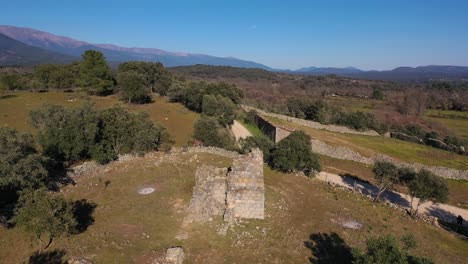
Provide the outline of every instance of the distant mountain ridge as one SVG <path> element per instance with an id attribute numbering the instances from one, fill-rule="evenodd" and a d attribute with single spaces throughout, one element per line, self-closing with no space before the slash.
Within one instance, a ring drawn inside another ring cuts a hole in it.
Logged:
<path id="1" fill-rule="evenodd" d="M 108 61 L 114 65 L 121 62 L 133 60 L 142 61 L 158 61 L 169 67 L 197 65 L 198 64 L 218 66 L 226 66 L 242 68 L 257 68 L 269 71 L 309 75 L 323 75 L 334 74 L 346 77 L 379 80 L 411 82 L 422 82 L 441 79 L 458 80 L 468 80 L 468 67 L 462 66 L 449 66 L 434 65 L 414 67 L 399 67 L 392 70 L 382 71 L 366 71 L 353 67 L 340 68 L 336 67 L 309 67 L 293 70 L 274 69 L 256 62 L 243 60 L 231 57 L 219 57 L 201 54 L 194 54 L 182 52 L 172 52 L 154 48 L 123 47 L 112 44 L 95 44 L 28 28 L 0 25 L 0 34 L 4 35 L 0 40 L 0 64 L 25 65 L 54 62 L 59 63 L 79 59 L 83 52 L 90 49 L 98 50 L 104 53 Z"/>
<path id="2" fill-rule="evenodd" d="M 55 52 L 50 51 L 29 45 L 26 44 L 11 38 L 3 34 L 0 34 L 0 65 L 33 65 L 43 63 L 68 63 L 73 61 L 77 59 L 76 57 L 66 55 Z"/>
<path id="3" fill-rule="evenodd" d="M 171 52 L 153 48 L 128 48 L 110 44 L 95 44 L 73 39 L 68 37 L 60 36 L 45 32 L 29 28 L 24 28 L 4 25 L 0 27 L 0 33 L 5 35 L 11 38 L 29 45 L 51 51 L 65 54 L 71 56 L 79 56 L 86 50 L 92 49 L 101 51 L 106 56 L 107 60 L 115 62 L 120 62 L 132 60 L 147 61 L 158 61 L 169 67 L 174 66 L 179 66 L 199 64 L 220 65 L 231 66 L 236 67 L 270 69 L 268 66 L 258 63 L 230 57 L 219 57 L 201 54 L 195 54 L 179 52 Z"/>

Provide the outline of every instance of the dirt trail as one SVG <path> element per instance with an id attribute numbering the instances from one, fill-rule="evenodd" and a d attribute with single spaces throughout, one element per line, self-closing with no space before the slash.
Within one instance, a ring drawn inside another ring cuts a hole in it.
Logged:
<path id="1" fill-rule="evenodd" d="M 454 222 L 457 216 L 460 215 L 466 220 L 468 220 L 468 210 L 445 204 L 435 204 L 431 202 L 425 202 L 419 206 L 419 212 L 436 217 L 439 219 L 450 222 Z M 366 195 L 374 195 L 377 191 L 377 187 L 370 184 L 358 181 L 347 177 L 343 177 L 336 174 L 324 172 L 320 172 L 316 178 L 320 180 L 332 183 L 351 189 L 356 188 L 356 190 Z M 411 199 L 409 195 L 391 191 L 386 191 L 381 196 L 381 198 L 389 202 L 410 208 Z M 419 199 L 415 198 L 413 202 L 413 208 L 416 208 L 416 205 Z M 464 221 L 464 225 L 468 225 L 467 221 Z"/>
<path id="2" fill-rule="evenodd" d="M 234 120 L 234 122 L 232 126 L 231 125 L 231 130 L 237 140 L 241 139 L 242 138 L 246 138 L 253 135 L 242 125 L 238 121 Z"/>

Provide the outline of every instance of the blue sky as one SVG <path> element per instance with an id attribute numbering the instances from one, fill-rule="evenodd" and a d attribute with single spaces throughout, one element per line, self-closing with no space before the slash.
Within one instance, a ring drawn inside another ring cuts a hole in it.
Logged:
<path id="1" fill-rule="evenodd" d="M 337 67 L 353 66 L 365 69 L 389 69 L 399 66 L 413 66 L 434 64 L 445 65 L 468 65 L 468 0 L 404 0 L 372 0 L 285 1 L 244 1 L 240 0 L 224 1 L 175 1 L 69 1 L 27 1 L 17 0 L 1 2 L 0 24 L 29 27 L 94 43 L 110 43 L 122 46 L 151 47 L 165 50 L 207 54 L 226 57 L 230 56 L 262 63 L 272 67 L 293 69 L 310 66 Z"/>

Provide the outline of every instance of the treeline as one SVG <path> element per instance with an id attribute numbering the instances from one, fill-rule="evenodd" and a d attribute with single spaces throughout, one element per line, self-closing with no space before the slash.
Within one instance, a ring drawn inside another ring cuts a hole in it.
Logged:
<path id="1" fill-rule="evenodd" d="M 68 200 L 50 192 L 58 190 L 60 185 L 69 181 L 65 173 L 68 166 L 77 161 L 92 159 L 100 163 L 106 163 L 117 158 L 120 154 L 142 154 L 149 151 L 163 149 L 171 146 L 172 140 L 164 127 L 150 121 L 147 114 L 133 114 L 118 106 L 102 110 L 98 110 L 88 103 L 81 107 L 75 108 L 65 108 L 61 106 L 49 105 L 31 112 L 31 123 L 37 130 L 37 142 L 30 133 L 21 133 L 13 129 L 5 127 L 0 128 L 0 224 L 11 228 L 16 226 L 22 227 L 41 243 L 41 249 L 48 246 L 54 238 L 64 234 L 72 234 L 84 231 L 91 222 L 90 215 L 96 205 L 85 200 L 74 201 Z"/>
<path id="2" fill-rule="evenodd" d="M 119 92 L 121 93 L 122 100 L 132 103 L 144 103 L 150 100 L 151 93 L 155 92 L 160 94 L 165 95 L 172 82 L 172 75 L 165 69 L 161 63 L 145 62 L 127 62 L 120 64 L 117 71 L 113 71 L 107 63 L 105 57 L 101 52 L 93 50 L 88 50 L 83 53 L 81 61 L 72 63 L 67 65 L 49 64 L 37 65 L 32 72 L 10 72 L 0 74 L 0 90 L 27 90 L 70 89 L 79 88 L 85 90 L 90 94 L 99 95 L 107 95 Z"/>
<path id="3" fill-rule="evenodd" d="M 276 78 L 276 73 L 261 69 L 255 68 L 241 68 L 237 67 L 223 66 L 203 65 L 197 64 L 199 65 L 173 67 L 169 69 L 171 72 L 183 75 L 184 76 L 189 75 L 194 77 L 215 79 L 220 78 L 242 78 L 248 80 L 260 80 L 258 79 L 272 80 Z"/>
<path id="4" fill-rule="evenodd" d="M 310 120 L 324 124 L 332 124 L 341 125 L 358 130 L 366 130 L 373 129 L 377 131 L 382 131 L 382 126 L 378 123 L 373 115 L 369 113 L 359 112 L 345 112 L 335 107 L 331 106 L 324 101 L 320 100 L 316 101 L 308 99 L 295 98 L 287 100 L 286 107 L 287 111 L 286 114 L 298 118 Z"/>

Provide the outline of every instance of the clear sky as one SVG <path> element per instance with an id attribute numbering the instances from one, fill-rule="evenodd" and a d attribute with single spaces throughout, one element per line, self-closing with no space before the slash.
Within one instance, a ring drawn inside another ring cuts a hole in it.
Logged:
<path id="1" fill-rule="evenodd" d="M 0 24 L 29 27 L 94 43 L 110 43 L 122 46 L 148 47 L 226 57 L 230 56 L 262 63 L 272 67 L 294 69 L 307 66 L 336 67 L 354 66 L 364 69 L 389 69 L 399 66 L 413 66 L 434 64 L 443 65 L 468 65 L 468 0 L 343 0 L 303 1 L 285 0 L 281 1 L 229 0 L 205 1 L 201 0 L 185 1 L 170 0 L 164 1 L 104 1 L 96 0 L 92 1 L 76 0 L 46 1 L 0 0 Z"/>

